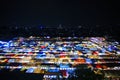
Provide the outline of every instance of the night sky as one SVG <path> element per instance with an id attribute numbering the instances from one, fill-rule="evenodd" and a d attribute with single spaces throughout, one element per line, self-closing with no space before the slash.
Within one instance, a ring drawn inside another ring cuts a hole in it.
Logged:
<path id="1" fill-rule="evenodd" d="M 0 0 L 0 26 L 11 25 L 41 25 L 39 24 L 45 25 L 49 25 L 66 24 L 64 25 L 71 24 L 75 25 L 84 24 L 119 24 L 120 18 L 118 11 L 119 13 L 119 3 L 114 1 L 111 1 L 109 0 L 109 2 L 94 0 Z"/>

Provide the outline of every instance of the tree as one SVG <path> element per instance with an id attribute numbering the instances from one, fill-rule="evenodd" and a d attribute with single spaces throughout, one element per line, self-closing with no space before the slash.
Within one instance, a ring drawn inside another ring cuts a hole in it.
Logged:
<path id="1" fill-rule="evenodd" d="M 91 69 L 86 66 L 88 65 L 77 65 L 76 68 L 75 73 L 76 77 L 75 75 L 76 79 L 77 80 L 95 80 L 95 74 Z"/>

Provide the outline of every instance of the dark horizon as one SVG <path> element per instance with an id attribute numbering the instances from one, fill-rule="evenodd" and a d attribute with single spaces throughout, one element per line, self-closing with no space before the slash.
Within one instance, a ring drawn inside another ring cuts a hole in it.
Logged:
<path id="1" fill-rule="evenodd" d="M 107 2 L 97 1 L 93 0 L 95 1 L 84 0 L 86 1 L 78 0 L 79 1 L 68 0 L 41 0 L 43 1 L 39 0 L 34 1 L 32 0 L 18 0 L 14 1 L 6 0 L 1 0 L 0 3 L 1 5 L 0 26 L 15 25 L 19 25 L 17 26 L 23 25 L 27 26 L 26 25 L 30 26 L 35 25 L 60 25 L 58 24 L 67 25 L 86 25 L 84 24 L 93 25 L 97 25 L 118 24 L 120 20 L 118 11 L 119 11 L 118 3 L 116 2 L 111 1 Z"/>

